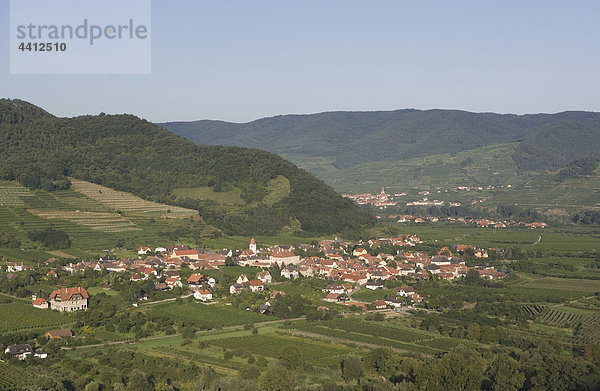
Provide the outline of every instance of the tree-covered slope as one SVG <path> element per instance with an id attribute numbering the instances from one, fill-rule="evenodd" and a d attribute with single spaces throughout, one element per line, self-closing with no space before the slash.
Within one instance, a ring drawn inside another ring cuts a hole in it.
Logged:
<path id="1" fill-rule="evenodd" d="M 396 161 L 445 153 L 460 152 L 498 143 L 521 142 L 521 147 L 516 149 L 513 159 L 521 169 L 543 169 L 559 167 L 577 159 L 588 157 L 597 157 L 600 153 L 600 113 L 578 112 L 520 115 L 485 113 L 474 113 L 452 110 L 398 110 L 385 112 L 334 112 L 306 115 L 289 115 L 266 118 L 243 124 L 214 121 L 176 122 L 161 124 L 166 128 L 200 144 L 258 147 L 283 155 L 304 155 L 329 159 L 335 168 L 342 169 L 376 161 Z"/>
<path id="2" fill-rule="evenodd" d="M 130 192 L 143 198 L 197 209 L 206 221 L 230 233 L 262 233 L 275 232 L 284 227 L 300 223 L 302 229 L 315 232 L 329 233 L 360 228 L 373 223 L 373 218 L 361 210 L 350 201 L 341 197 L 321 181 L 278 156 L 261 150 L 235 147 L 199 146 L 159 127 L 131 115 L 105 115 L 70 118 L 57 118 L 26 102 L 15 100 L 0 100 L 0 179 L 16 179 L 28 187 L 50 190 L 68 187 L 68 176 L 97 183 L 119 190 Z M 268 197 L 275 179 L 282 177 L 289 181 L 289 189 L 275 199 Z M 242 202 L 234 207 L 214 201 L 232 190 L 237 191 Z M 193 191 L 201 189 L 216 193 L 210 198 L 177 195 L 181 189 Z"/>

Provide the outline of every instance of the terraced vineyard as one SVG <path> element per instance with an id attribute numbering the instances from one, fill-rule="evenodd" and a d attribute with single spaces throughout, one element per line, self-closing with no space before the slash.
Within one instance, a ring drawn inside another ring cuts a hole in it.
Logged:
<path id="1" fill-rule="evenodd" d="M 132 221 L 116 213 L 104 212 L 82 212 L 78 210 L 74 211 L 66 211 L 44 210 L 29 209 L 28 212 L 45 219 L 62 219 L 81 225 L 86 226 L 92 229 L 107 232 L 119 232 L 133 230 L 139 230 Z"/>
<path id="2" fill-rule="evenodd" d="M 576 335 L 576 339 L 578 343 L 585 344 L 600 343 L 600 313 L 596 313 L 598 314 L 593 315 L 582 321 L 581 325 Z"/>
<path id="3" fill-rule="evenodd" d="M 144 200 L 129 193 L 118 191 L 96 184 L 71 178 L 70 179 L 72 183 L 71 189 L 99 202 L 112 209 L 135 214 L 157 212 L 163 213 L 168 217 L 186 217 L 197 214 L 197 211 L 175 206 L 166 205 Z"/>
<path id="4" fill-rule="evenodd" d="M 554 308 L 550 308 L 543 311 L 538 319 L 539 322 L 552 326 L 564 328 L 568 328 L 575 327 L 582 319 L 582 315 L 574 313 L 562 311 Z"/>
<path id="5" fill-rule="evenodd" d="M 115 191 L 107 188 L 83 181 L 74 180 L 73 189 L 49 192 L 41 190 L 29 190 L 15 181 L 0 181 L 0 232 L 21 241 L 22 246 L 18 249 L 1 248 L 0 255 L 12 260 L 29 262 L 43 260 L 53 256 L 44 252 L 28 238 L 28 232 L 43 230 L 50 227 L 66 232 L 73 243 L 70 249 L 61 249 L 61 253 L 54 256 L 75 257 L 89 257 L 102 250 L 113 248 L 118 241 L 128 241 L 153 245 L 161 245 L 166 232 L 170 232 L 183 223 L 180 218 L 196 215 L 197 211 L 146 201 L 129 194 Z"/>
<path id="6" fill-rule="evenodd" d="M 0 206 L 14 207 L 15 206 L 24 206 L 25 204 L 23 199 L 31 195 L 27 189 L 19 185 L 15 182 L 6 182 L 2 181 L 4 182 L 0 182 Z"/>
<path id="7" fill-rule="evenodd" d="M 545 306 L 536 304 L 531 304 L 529 305 L 524 305 L 521 307 L 523 311 L 527 315 L 531 318 L 534 318 L 540 314 L 545 308 Z"/>

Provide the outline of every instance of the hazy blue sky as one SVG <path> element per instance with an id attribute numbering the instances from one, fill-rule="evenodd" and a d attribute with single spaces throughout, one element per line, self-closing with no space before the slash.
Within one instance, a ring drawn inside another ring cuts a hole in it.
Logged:
<path id="1" fill-rule="evenodd" d="M 211 119 L 246 121 L 277 114 L 318 112 L 336 110 L 385 110 L 401 108 L 443 108 L 510 113 L 554 112 L 566 110 L 600 111 L 600 1 L 421 1 L 288 0 L 251 1 L 156 0 L 152 2 L 152 71 L 151 75 L 83 76 L 9 75 L 9 0 L 0 1 L 0 96 L 28 100 L 59 116 L 100 113 L 132 113 L 152 121 Z"/>

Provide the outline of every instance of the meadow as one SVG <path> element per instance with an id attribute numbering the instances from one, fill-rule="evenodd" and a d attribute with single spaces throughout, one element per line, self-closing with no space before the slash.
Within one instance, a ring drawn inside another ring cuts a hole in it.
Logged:
<path id="1" fill-rule="evenodd" d="M 166 316 L 187 324 L 190 323 L 199 328 L 214 328 L 274 320 L 276 319 L 271 316 L 266 316 L 255 312 L 243 310 L 230 306 L 214 304 L 203 304 L 189 301 L 180 303 L 174 302 L 168 302 L 145 307 L 140 309 L 150 316 Z"/>

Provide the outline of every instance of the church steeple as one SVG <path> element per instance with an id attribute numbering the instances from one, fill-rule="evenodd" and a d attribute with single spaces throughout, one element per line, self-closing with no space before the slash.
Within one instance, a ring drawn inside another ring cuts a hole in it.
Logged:
<path id="1" fill-rule="evenodd" d="M 254 238 L 252 238 L 249 245 L 249 249 L 251 253 L 257 254 L 257 248 L 256 243 Z"/>

